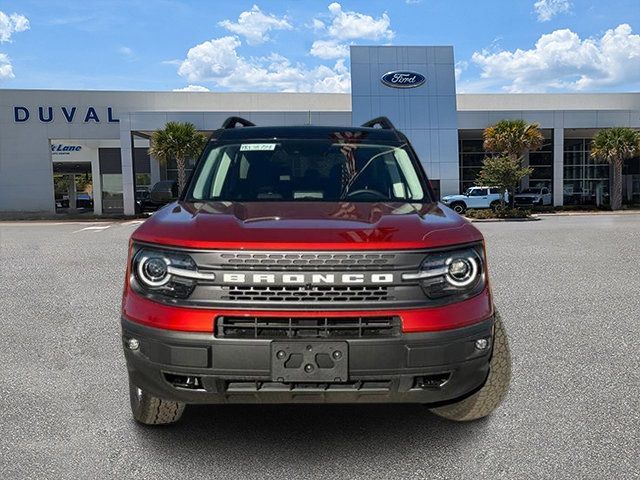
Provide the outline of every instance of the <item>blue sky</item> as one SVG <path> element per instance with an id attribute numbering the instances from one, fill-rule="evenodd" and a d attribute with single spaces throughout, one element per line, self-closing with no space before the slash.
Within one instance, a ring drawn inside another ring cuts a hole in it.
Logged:
<path id="1" fill-rule="evenodd" d="M 349 91 L 348 44 L 454 45 L 457 64 L 458 91 L 475 92 L 640 91 L 640 0 L 474 0 L 378 0 L 333 2 L 316 0 L 263 1 L 171 0 L 1 0 L 0 5 L 0 88 L 102 89 L 113 90 L 171 90 L 183 88 L 218 91 Z"/>

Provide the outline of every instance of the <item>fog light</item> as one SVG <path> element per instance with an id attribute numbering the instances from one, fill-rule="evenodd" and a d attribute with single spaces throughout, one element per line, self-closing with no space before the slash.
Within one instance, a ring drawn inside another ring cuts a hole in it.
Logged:
<path id="1" fill-rule="evenodd" d="M 489 343 L 488 339 L 484 338 L 476 340 L 475 344 L 475 348 L 479 350 L 484 350 L 488 348 L 489 344 Z"/>
<path id="2" fill-rule="evenodd" d="M 140 343 L 138 339 L 134 338 L 131 338 L 127 340 L 127 347 L 131 350 L 138 350 L 140 345 Z"/>

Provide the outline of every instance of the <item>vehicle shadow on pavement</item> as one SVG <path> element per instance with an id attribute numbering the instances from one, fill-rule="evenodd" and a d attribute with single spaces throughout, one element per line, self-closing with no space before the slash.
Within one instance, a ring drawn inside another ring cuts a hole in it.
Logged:
<path id="1" fill-rule="evenodd" d="M 386 405 L 362 404 L 358 405 L 217 405 L 211 406 L 189 405 L 180 423 L 172 426 L 157 428 L 139 427 L 139 438 L 147 454 L 157 456 L 156 461 L 165 462 L 177 455 L 182 457 L 179 461 L 216 466 L 237 462 L 239 455 L 243 456 L 243 465 L 247 467 L 246 455 L 253 456 L 260 466 L 301 468 L 306 465 L 316 468 L 329 462 L 358 459 L 364 462 L 370 460 L 369 467 L 381 461 L 380 455 L 383 450 L 385 459 L 402 463 L 408 452 L 418 452 L 421 456 L 429 457 L 442 451 L 464 449 L 465 444 L 476 441 L 486 431 L 487 419 L 469 423 L 456 423 L 439 418 L 420 405 Z"/>

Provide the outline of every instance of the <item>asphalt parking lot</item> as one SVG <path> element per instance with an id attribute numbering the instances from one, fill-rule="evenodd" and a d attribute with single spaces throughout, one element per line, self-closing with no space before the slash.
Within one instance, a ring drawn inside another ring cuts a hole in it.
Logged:
<path id="1" fill-rule="evenodd" d="M 167 428 L 146 428 L 136 425 L 130 417 L 125 366 L 119 339 L 119 306 L 128 237 L 137 225 L 133 222 L 89 224 L 0 223 L 0 313 L 2 333 L 0 392 L 0 478 L 411 478 L 638 478 L 640 441 L 640 215 L 602 215 L 546 218 L 538 222 L 477 224 L 486 236 L 495 295 L 510 337 L 514 364 L 512 389 L 504 405 L 490 418 L 467 424 L 451 423 L 432 415 L 422 406 L 201 406 L 188 408 L 180 424 Z"/>

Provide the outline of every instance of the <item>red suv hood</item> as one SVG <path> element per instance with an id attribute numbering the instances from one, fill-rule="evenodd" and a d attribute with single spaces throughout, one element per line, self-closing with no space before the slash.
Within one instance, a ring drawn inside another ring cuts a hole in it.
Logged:
<path id="1" fill-rule="evenodd" d="M 135 231 L 132 238 L 138 241 L 181 247 L 209 249 L 327 250 L 398 249 L 428 248 L 474 242 L 482 239 L 480 232 L 468 222 L 443 205 L 438 204 L 321 202 L 231 202 L 191 203 L 179 202 L 168 205 L 154 214 Z"/>

